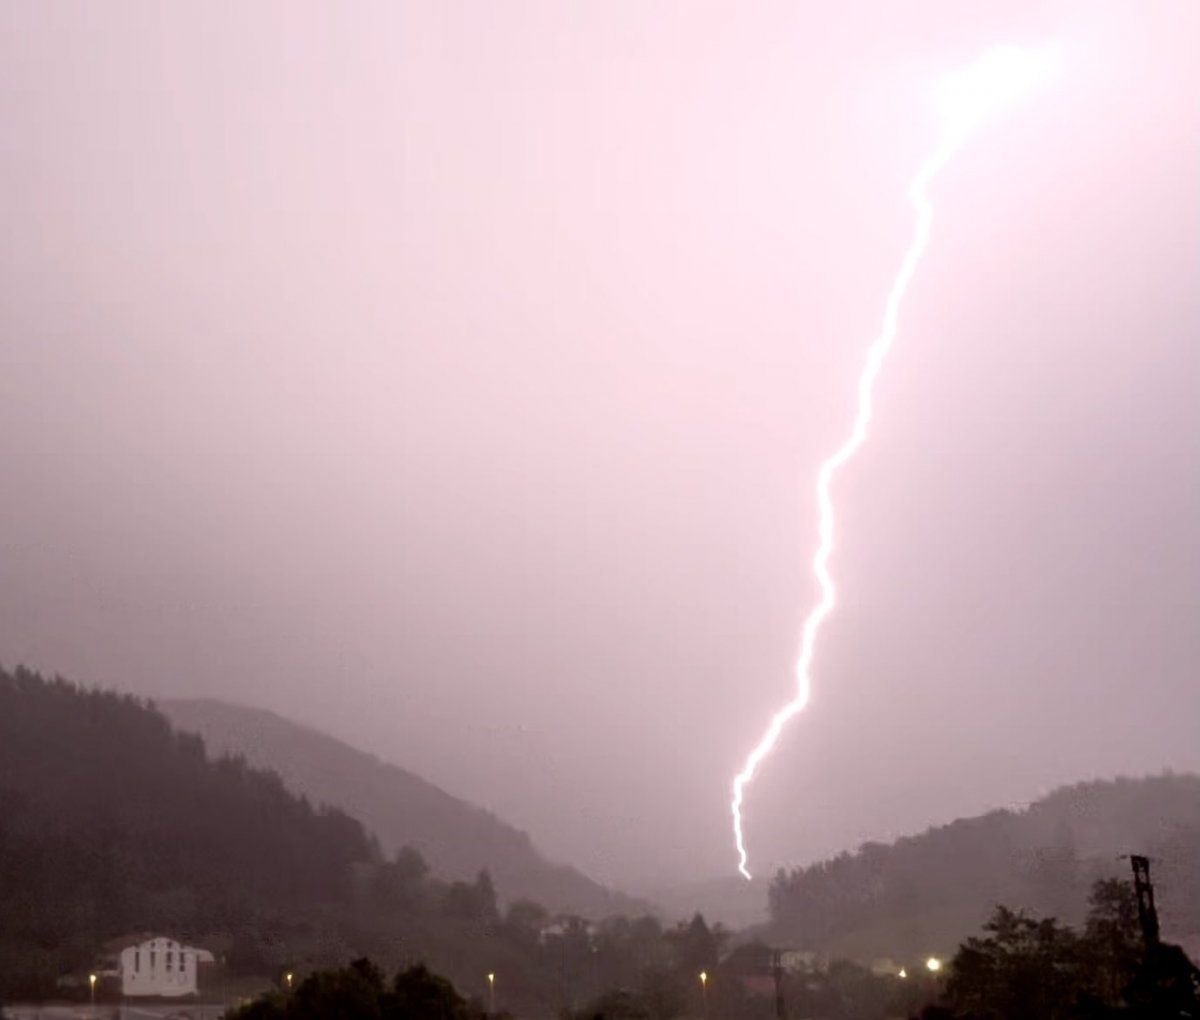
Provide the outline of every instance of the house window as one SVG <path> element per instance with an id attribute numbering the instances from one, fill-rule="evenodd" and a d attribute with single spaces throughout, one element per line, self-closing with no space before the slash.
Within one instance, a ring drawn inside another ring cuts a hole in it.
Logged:
<path id="1" fill-rule="evenodd" d="M 135 972 L 140 971 L 140 950 L 135 950 L 134 959 L 134 968 Z"/>
<path id="2" fill-rule="evenodd" d="M 165 956 L 165 968 L 168 972 L 172 970 L 173 964 L 173 953 L 171 950 L 167 950 Z"/>
<path id="3" fill-rule="evenodd" d="M 152 949 L 149 954 L 149 966 L 150 970 L 154 970 L 156 966 L 156 952 Z"/>

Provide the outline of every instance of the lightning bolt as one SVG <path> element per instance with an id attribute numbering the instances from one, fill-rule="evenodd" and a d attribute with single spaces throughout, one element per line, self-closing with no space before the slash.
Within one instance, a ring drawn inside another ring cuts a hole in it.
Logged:
<path id="1" fill-rule="evenodd" d="M 857 410 L 849 436 L 819 467 L 815 489 L 819 514 L 817 547 L 811 566 L 819 587 L 819 598 L 803 622 L 799 652 L 794 669 L 796 684 L 794 697 L 774 713 L 765 732 L 733 779 L 731 809 L 739 873 L 750 880 L 742 814 L 745 793 L 763 760 L 771 753 L 787 723 L 807 706 L 812 691 L 811 669 L 820 629 L 837 604 L 837 591 L 829 566 L 835 547 L 836 523 L 832 487 L 836 475 L 854 456 L 867 439 L 872 418 L 874 387 L 897 336 L 900 307 L 929 243 L 934 211 L 928 191 L 932 182 L 985 117 L 1031 90 L 1048 70 L 1048 54 L 1009 47 L 999 47 L 990 51 L 963 73 L 942 82 L 940 101 L 943 125 L 940 141 L 918 170 L 909 187 L 908 198 L 915 215 L 914 233 L 888 293 L 880 332 L 868 349 L 857 387 Z"/>

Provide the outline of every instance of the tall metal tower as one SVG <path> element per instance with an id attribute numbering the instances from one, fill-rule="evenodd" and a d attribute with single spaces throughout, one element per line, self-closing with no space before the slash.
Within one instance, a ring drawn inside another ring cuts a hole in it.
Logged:
<path id="1" fill-rule="evenodd" d="M 1150 862 L 1148 857 L 1139 855 L 1131 855 L 1130 859 L 1134 878 L 1134 887 L 1137 900 L 1139 919 L 1147 949 L 1151 951 L 1160 944 L 1159 922 L 1154 899 L 1154 891 L 1150 876 Z"/>

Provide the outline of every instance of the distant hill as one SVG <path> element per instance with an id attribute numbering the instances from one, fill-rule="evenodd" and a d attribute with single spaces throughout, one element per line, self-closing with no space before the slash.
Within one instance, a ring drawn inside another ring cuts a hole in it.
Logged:
<path id="1" fill-rule="evenodd" d="M 449 878 L 470 878 L 483 869 L 489 869 L 502 899 L 532 898 L 553 911 L 598 918 L 620 912 L 640 912 L 645 904 L 608 889 L 569 866 L 552 863 L 541 856 L 529 836 L 485 810 L 453 796 L 407 770 L 381 760 L 318 731 L 296 724 L 268 711 L 205 699 L 163 701 L 157 706 L 179 730 L 198 734 L 213 752 L 239 755 L 252 765 L 277 772 L 289 789 L 316 802 L 341 808 L 375 834 L 390 854 L 407 845 L 419 850 L 439 874 Z"/>
<path id="2" fill-rule="evenodd" d="M 1147 778 L 1089 782 L 1060 789 L 1020 811 L 998 811 L 935 828 L 889 845 L 867 843 L 856 852 L 775 876 L 769 895 L 770 924 L 766 934 L 772 941 L 864 960 L 883 957 L 908 958 L 927 953 L 949 953 L 964 936 L 974 934 L 997 902 L 1077 924 L 1084 916 L 1089 889 L 1095 878 L 1129 874 L 1123 855 L 1143 852 L 1151 857 L 1164 933 L 1180 941 L 1200 931 L 1200 776 L 1165 774 Z"/>

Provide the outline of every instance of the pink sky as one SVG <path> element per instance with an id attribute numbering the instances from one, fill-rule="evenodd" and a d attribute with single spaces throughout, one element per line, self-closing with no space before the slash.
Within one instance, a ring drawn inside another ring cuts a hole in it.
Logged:
<path id="1" fill-rule="evenodd" d="M 937 182 L 935 230 L 880 389 L 873 438 L 839 483 L 841 604 L 818 648 L 814 699 L 750 791 L 746 828 L 759 870 L 1033 797 L 1059 781 L 1200 765 L 1200 492 L 1200 189 L 1200 7 L 1192 3 L 649 4 L 504 2 L 468 4 L 5 4 L 0 10 L 0 467 L 0 658 L 159 695 L 208 695 L 270 707 L 394 760 L 526 827 L 548 851 L 620 884 L 733 872 L 727 782 L 788 688 L 815 529 L 812 471 L 847 428 L 856 374 L 911 225 L 903 189 L 935 134 L 932 83 L 996 42 L 1055 42 L 1064 62 L 1047 93 L 988 128 Z"/>

